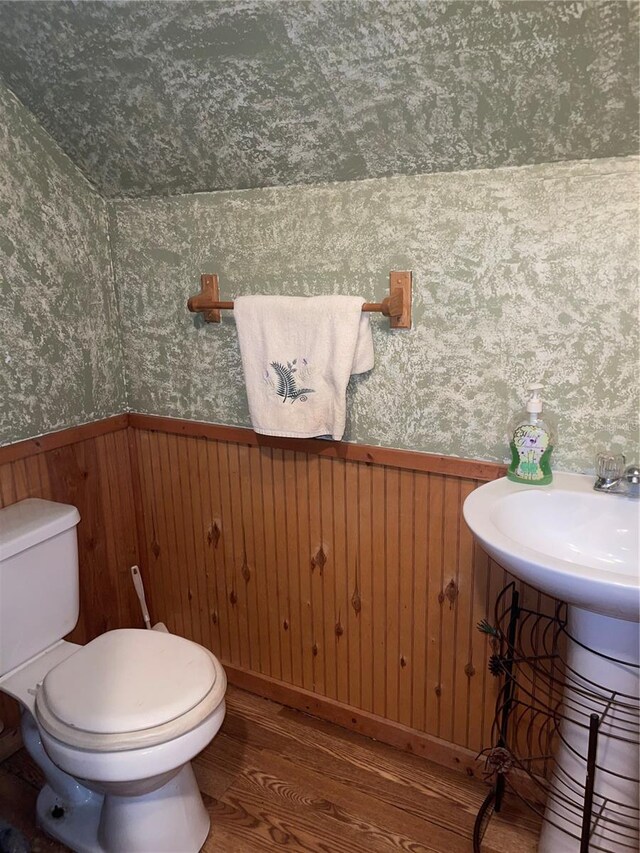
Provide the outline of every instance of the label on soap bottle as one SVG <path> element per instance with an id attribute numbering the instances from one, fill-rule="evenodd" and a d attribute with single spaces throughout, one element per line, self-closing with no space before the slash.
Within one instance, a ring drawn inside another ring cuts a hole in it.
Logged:
<path id="1" fill-rule="evenodd" d="M 508 478 L 515 481 L 543 485 L 551 482 L 552 477 L 549 462 L 552 448 L 548 431 L 541 425 L 537 423 L 527 423 L 519 426 L 515 429 L 511 443 L 512 461 L 507 474 Z"/>

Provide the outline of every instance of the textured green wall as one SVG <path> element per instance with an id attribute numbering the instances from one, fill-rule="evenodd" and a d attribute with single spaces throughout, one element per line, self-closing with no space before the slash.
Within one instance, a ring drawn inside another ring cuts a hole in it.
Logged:
<path id="1" fill-rule="evenodd" d="M 109 250 L 105 202 L 14 96 L 0 84 L 0 352 L 0 444 L 108 416 L 124 409 L 125 401 L 122 355 L 118 332 Z"/>
<path id="2" fill-rule="evenodd" d="M 620 0 L 273 0 L 162 0 L 98 2 L 0 1 L 0 74 L 105 196 L 145 196 L 470 169 L 628 155 L 638 152 L 638 3 Z"/>
<path id="3" fill-rule="evenodd" d="M 318 294 L 335 292 L 383 298 L 391 269 L 413 269 L 415 284 L 413 330 L 391 331 L 383 317 L 372 318 L 377 362 L 372 373 L 352 382 L 349 394 L 347 440 L 501 461 L 505 452 L 505 424 L 520 403 L 525 384 L 543 378 L 549 407 L 560 419 L 556 466 L 569 471 L 591 468 L 595 450 L 607 446 L 632 452 L 638 445 L 638 161 L 634 158 L 616 159 L 406 177 L 317 186 L 240 191 L 110 203 L 114 257 L 131 406 L 135 411 L 249 426 L 233 313 L 227 313 L 221 325 L 207 325 L 186 310 L 186 298 L 198 289 L 200 272 L 219 272 L 224 299 L 246 293 Z"/>

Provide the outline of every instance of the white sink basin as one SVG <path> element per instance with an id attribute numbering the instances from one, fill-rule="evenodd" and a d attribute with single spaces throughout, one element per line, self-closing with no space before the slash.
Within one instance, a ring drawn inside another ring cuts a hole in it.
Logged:
<path id="1" fill-rule="evenodd" d="M 517 484 L 504 478 L 483 485 L 470 494 L 464 505 L 464 516 L 474 535 L 497 562 L 527 583 L 567 603 L 566 656 L 561 671 L 569 674 L 564 683 L 559 746 L 538 849 L 539 853 L 579 853 L 586 776 L 590 711 L 599 716 L 594 798 L 598 819 L 592 820 L 589 849 L 614 852 L 639 849 L 640 834 L 637 823 L 639 797 L 638 768 L 640 669 L 640 571 L 639 534 L 640 502 L 621 496 L 594 492 L 591 477 L 559 473 L 548 487 Z"/>
<path id="2" fill-rule="evenodd" d="M 469 495 L 464 504 L 464 517 L 472 532 L 495 560 L 525 582 L 557 598 L 590 611 L 631 621 L 640 621 L 640 553 L 639 534 L 640 502 L 621 496 L 603 494 L 593 491 L 593 479 L 584 475 L 556 473 L 550 486 L 531 486 L 514 483 L 504 478 L 485 484 Z"/>

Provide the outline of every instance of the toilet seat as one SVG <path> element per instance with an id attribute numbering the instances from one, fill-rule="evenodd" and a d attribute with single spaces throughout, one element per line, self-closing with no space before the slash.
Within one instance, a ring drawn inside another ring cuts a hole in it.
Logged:
<path id="1" fill-rule="evenodd" d="M 226 688 L 226 678 L 223 668 L 212 653 L 197 644 L 176 635 L 140 629 L 118 629 L 101 635 L 49 671 L 37 689 L 35 707 L 37 720 L 46 732 L 67 745 L 94 751 L 122 751 L 151 746 L 173 739 L 195 727 L 214 711 L 223 700 Z"/>

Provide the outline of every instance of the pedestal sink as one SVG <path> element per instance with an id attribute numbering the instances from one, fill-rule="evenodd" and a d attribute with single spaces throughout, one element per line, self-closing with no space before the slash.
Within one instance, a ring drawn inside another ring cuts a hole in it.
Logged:
<path id="1" fill-rule="evenodd" d="M 576 853 L 580 850 L 580 814 L 566 805 L 585 793 L 570 780 L 585 779 L 589 710 L 601 715 L 595 778 L 594 811 L 588 850 L 617 852 L 638 850 L 640 735 L 638 730 L 640 685 L 640 555 L 639 534 L 640 502 L 622 496 L 594 493 L 592 479 L 583 475 L 557 473 L 549 486 L 531 486 L 500 479 L 479 487 L 464 502 L 464 517 L 472 532 L 491 557 L 521 580 L 568 604 L 566 671 L 574 674 L 565 688 L 559 748 L 538 853 Z"/>

